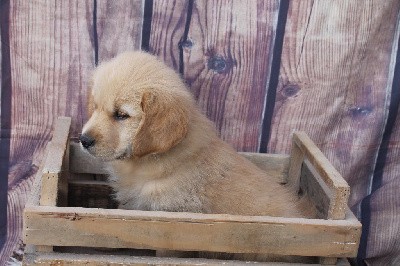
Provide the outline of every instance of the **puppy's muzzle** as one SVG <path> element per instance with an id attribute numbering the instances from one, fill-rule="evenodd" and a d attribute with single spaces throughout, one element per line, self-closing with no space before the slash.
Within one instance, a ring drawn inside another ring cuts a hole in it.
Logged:
<path id="1" fill-rule="evenodd" d="M 79 138 L 80 141 L 82 145 L 85 149 L 89 149 L 90 147 L 94 146 L 95 142 L 95 139 L 92 137 L 86 134 L 82 134 Z"/>

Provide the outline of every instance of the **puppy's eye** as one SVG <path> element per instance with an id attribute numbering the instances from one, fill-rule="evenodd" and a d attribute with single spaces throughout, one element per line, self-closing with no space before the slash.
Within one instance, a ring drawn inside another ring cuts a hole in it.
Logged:
<path id="1" fill-rule="evenodd" d="M 123 112 L 119 111 L 115 111 L 113 116 L 115 120 L 124 120 L 130 117 L 129 115 Z"/>

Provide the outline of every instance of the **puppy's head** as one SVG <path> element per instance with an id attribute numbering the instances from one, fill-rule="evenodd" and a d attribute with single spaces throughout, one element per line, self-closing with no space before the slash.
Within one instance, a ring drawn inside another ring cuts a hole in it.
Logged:
<path id="1" fill-rule="evenodd" d="M 141 52 L 129 52 L 120 55 L 112 60 L 102 64 L 96 69 L 93 77 L 91 97 L 89 101 L 91 116 L 89 120 L 84 126 L 80 139 L 83 147 L 93 155 L 107 161 L 128 159 L 134 157 L 140 157 L 150 154 L 163 153 L 177 145 L 186 135 L 188 129 L 189 111 L 192 104 L 192 97 L 177 74 L 151 55 Z"/>

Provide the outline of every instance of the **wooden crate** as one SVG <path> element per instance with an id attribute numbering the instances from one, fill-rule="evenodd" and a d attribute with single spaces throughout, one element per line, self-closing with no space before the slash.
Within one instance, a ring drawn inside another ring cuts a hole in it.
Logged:
<path id="1" fill-rule="evenodd" d="M 221 214 L 209 214 L 108 209 L 116 206 L 110 198 L 111 190 L 102 177 L 104 173 L 101 163 L 82 152 L 78 144 L 69 141 L 70 118 L 58 118 L 52 139 L 47 148 L 48 154 L 41 172 L 41 179 L 37 177 L 32 196 L 24 211 L 24 241 L 27 245 L 24 261 L 25 265 L 44 265 L 52 263 L 106 265 L 166 264 L 170 265 L 219 264 L 226 261 L 195 258 L 166 258 L 156 257 L 154 250 L 202 251 L 234 253 L 269 253 L 287 256 L 304 256 L 304 261 L 326 264 L 342 264 L 346 261 L 337 258 L 356 257 L 361 231 L 361 225 L 347 206 L 349 188 L 346 182 L 304 132 L 294 133 L 291 156 L 266 154 L 244 153 L 242 154 L 265 171 L 283 182 L 294 182 L 302 193 L 306 193 L 318 211 L 318 219 L 291 218 L 260 216 L 245 216 Z M 231 263 L 244 263 L 239 261 L 228 261 Z"/>

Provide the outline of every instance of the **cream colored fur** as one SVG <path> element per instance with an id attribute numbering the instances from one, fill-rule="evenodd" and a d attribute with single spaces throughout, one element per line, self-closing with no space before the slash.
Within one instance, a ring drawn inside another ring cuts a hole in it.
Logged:
<path id="1" fill-rule="evenodd" d="M 280 184 L 236 152 L 218 137 L 213 125 L 200 111 L 196 105 L 192 96 L 178 74 L 153 56 L 143 52 L 126 52 L 107 62 L 101 64 L 96 70 L 93 78 L 92 115 L 82 132 L 95 138 L 95 145 L 88 149 L 90 153 L 108 162 L 110 175 L 109 179 L 121 208 L 129 209 L 175 211 L 253 215 L 264 215 L 294 217 L 305 216 L 305 206 L 299 206 L 298 198 L 291 189 Z M 115 120 L 114 113 L 120 111 L 131 116 L 123 120 Z"/>

